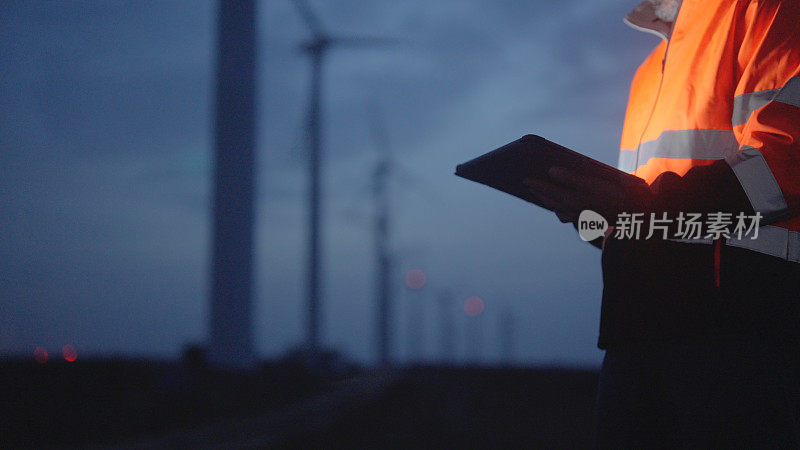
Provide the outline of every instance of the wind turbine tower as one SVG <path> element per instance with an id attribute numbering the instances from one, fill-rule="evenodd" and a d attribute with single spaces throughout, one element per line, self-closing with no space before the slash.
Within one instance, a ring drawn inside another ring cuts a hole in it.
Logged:
<path id="1" fill-rule="evenodd" d="M 305 0 L 292 0 L 295 6 L 312 35 L 302 48 L 311 59 L 311 79 L 308 120 L 308 167 L 310 184 L 308 193 L 309 212 L 307 278 L 307 329 L 306 344 L 310 352 L 315 353 L 320 349 L 320 306 L 322 299 L 322 288 L 321 284 L 323 271 L 321 265 L 322 231 L 321 218 L 323 164 L 322 153 L 322 129 L 321 112 L 323 68 L 328 50 L 334 47 L 371 47 L 384 46 L 394 41 L 382 38 L 334 36 L 326 32 L 315 14 Z"/>
<path id="2" fill-rule="evenodd" d="M 378 148 L 379 157 L 373 173 L 373 198 L 375 206 L 374 230 L 376 267 L 376 271 L 377 325 L 376 329 L 377 355 L 379 365 L 385 367 L 391 364 L 390 321 L 392 302 L 392 261 L 390 245 L 390 214 L 391 202 L 388 183 L 393 168 L 391 154 L 385 129 L 381 114 L 377 106 L 373 104 L 369 114 L 374 140 Z"/>
<path id="3" fill-rule="evenodd" d="M 252 298 L 253 214 L 255 131 L 255 85 L 256 47 L 255 0 L 220 0 L 218 5 L 217 42 L 218 47 L 214 149 L 213 227 L 209 359 L 212 364 L 230 368 L 249 368 L 254 362 L 252 331 Z"/>

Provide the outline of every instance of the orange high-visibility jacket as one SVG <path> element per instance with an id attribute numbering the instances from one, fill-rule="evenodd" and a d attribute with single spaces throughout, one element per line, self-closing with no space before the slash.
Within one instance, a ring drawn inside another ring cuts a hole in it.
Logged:
<path id="1" fill-rule="evenodd" d="M 667 170 L 682 175 L 694 166 L 711 164 L 722 159 L 730 165 L 752 206 L 763 218 L 757 239 L 730 237 L 725 243 L 800 263 L 800 0 L 684 0 L 669 37 L 660 26 L 641 20 L 626 20 L 636 28 L 645 28 L 662 35 L 664 39 L 637 70 L 631 87 L 621 143 L 619 168 L 651 182 Z"/>

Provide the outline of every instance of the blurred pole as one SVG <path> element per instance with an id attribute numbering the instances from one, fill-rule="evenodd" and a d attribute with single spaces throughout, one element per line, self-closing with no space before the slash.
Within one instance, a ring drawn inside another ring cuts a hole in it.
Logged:
<path id="1" fill-rule="evenodd" d="M 390 205 L 390 199 L 388 195 L 387 183 L 391 165 L 386 151 L 384 151 L 374 173 L 374 199 L 377 210 L 375 220 L 375 236 L 377 268 L 377 277 L 376 284 L 378 305 L 377 330 L 377 349 L 379 366 L 385 367 L 390 364 L 390 346 L 389 337 L 391 332 L 389 319 L 391 312 L 391 288 L 390 284 L 392 268 L 389 245 Z"/>
<path id="2" fill-rule="evenodd" d="M 454 355 L 454 349 L 455 345 L 454 338 L 454 329 L 453 325 L 454 311 L 451 310 L 452 304 L 452 294 L 448 291 L 442 291 L 438 298 L 440 318 L 440 354 L 441 362 L 445 364 L 450 364 Z"/>
<path id="3" fill-rule="evenodd" d="M 320 300 L 321 222 L 321 130 L 320 115 L 322 68 L 324 52 L 326 45 L 309 46 L 309 51 L 312 56 L 312 78 L 309 120 L 309 137 L 310 141 L 309 168 L 310 185 L 309 190 L 309 223 L 308 274 L 307 345 L 310 351 L 315 354 L 319 350 L 320 338 Z"/>
<path id="4" fill-rule="evenodd" d="M 482 318 L 483 314 L 473 317 L 467 316 L 467 325 L 465 331 L 465 336 L 467 340 L 466 347 L 467 356 L 465 359 L 470 363 L 475 364 L 479 364 L 482 359 Z"/>
<path id="5" fill-rule="evenodd" d="M 513 309 L 510 307 L 506 307 L 498 323 L 500 350 L 500 354 L 503 365 L 512 366 L 514 363 L 514 351 L 515 325 Z"/>
<path id="6" fill-rule="evenodd" d="M 408 363 L 411 364 L 421 361 L 423 351 L 424 315 L 424 302 L 421 301 L 422 292 L 418 290 L 414 290 L 406 289 L 406 294 L 408 309 L 407 351 L 408 357 Z"/>
<path id="7" fill-rule="evenodd" d="M 254 362 L 252 331 L 252 280 L 254 197 L 255 100 L 256 35 L 255 0 L 220 0 L 218 7 L 217 38 L 217 73 L 215 121 L 214 126 L 215 154 L 214 165 L 211 311 L 209 361 L 218 366 L 233 368 L 250 368 Z"/>

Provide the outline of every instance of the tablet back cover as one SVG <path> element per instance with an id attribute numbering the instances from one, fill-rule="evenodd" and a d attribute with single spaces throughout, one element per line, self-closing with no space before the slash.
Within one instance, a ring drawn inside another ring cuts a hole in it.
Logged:
<path id="1" fill-rule="evenodd" d="M 526 178 L 547 179 L 547 171 L 554 166 L 565 167 L 578 173 L 596 177 L 625 186 L 645 183 L 642 179 L 619 170 L 606 164 L 576 152 L 536 135 L 526 135 L 521 138 L 492 151 L 457 166 L 455 175 L 486 185 L 536 204 L 523 181 Z"/>

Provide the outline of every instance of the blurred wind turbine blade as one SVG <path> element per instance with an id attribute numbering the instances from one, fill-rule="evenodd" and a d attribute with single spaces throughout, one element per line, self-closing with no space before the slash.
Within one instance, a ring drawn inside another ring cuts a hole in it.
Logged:
<path id="1" fill-rule="evenodd" d="M 367 118 L 373 141 L 380 158 L 374 172 L 375 178 L 380 177 L 393 177 L 397 183 L 403 186 L 409 186 L 428 200 L 438 204 L 444 201 L 436 194 L 433 184 L 423 177 L 391 158 L 392 151 L 389 141 L 385 118 L 378 102 L 372 101 L 367 102 Z"/>
<path id="2" fill-rule="evenodd" d="M 341 211 L 341 215 L 344 220 L 350 224 L 360 226 L 364 226 L 368 221 L 368 215 L 361 208 L 361 202 L 354 201 L 349 204 L 343 207 Z"/>
<path id="3" fill-rule="evenodd" d="M 367 103 L 367 117 L 371 134 L 378 153 L 387 155 L 391 153 L 391 149 L 389 145 L 388 138 L 383 115 L 380 107 L 377 102 L 373 101 Z"/>
<path id="4" fill-rule="evenodd" d="M 398 264 L 398 267 L 405 267 L 409 268 L 418 267 L 428 267 L 429 265 L 430 246 L 426 243 L 420 242 L 411 242 L 401 246 L 395 246 L 393 252 L 397 260 L 402 262 Z"/>
<path id="5" fill-rule="evenodd" d="M 317 17 L 308 4 L 306 0 L 291 0 L 300 15 L 315 37 L 324 35 L 324 32 L 320 22 Z"/>
<path id="6" fill-rule="evenodd" d="M 393 176 L 398 183 L 403 186 L 408 186 L 410 191 L 414 191 L 427 201 L 434 205 L 447 204 L 439 194 L 433 183 L 422 176 L 410 170 L 397 162 L 393 164 Z"/>
<path id="7" fill-rule="evenodd" d="M 344 37 L 333 37 L 331 40 L 332 43 L 339 46 L 356 47 L 366 48 L 369 47 L 374 47 L 378 48 L 383 47 L 395 47 L 406 42 L 406 41 L 400 39 L 387 37 L 354 37 L 346 36 Z"/>

